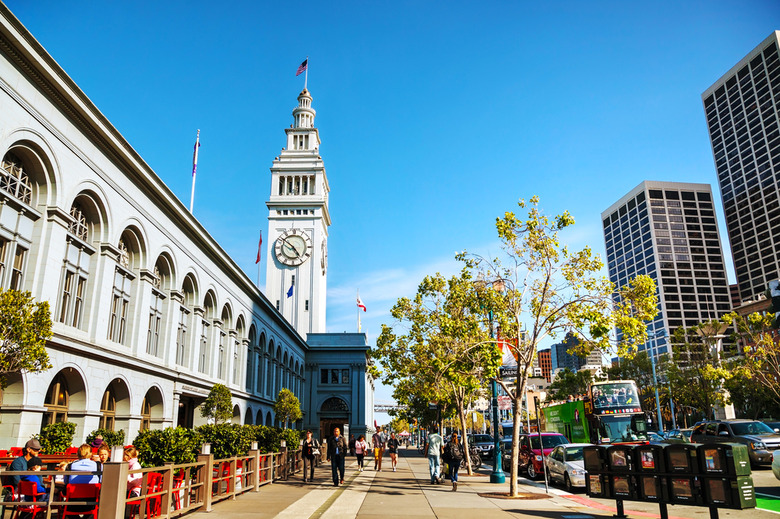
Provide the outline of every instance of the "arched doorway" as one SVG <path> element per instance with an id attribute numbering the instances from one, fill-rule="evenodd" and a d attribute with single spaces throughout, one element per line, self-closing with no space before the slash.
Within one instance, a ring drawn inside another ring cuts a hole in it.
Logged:
<path id="1" fill-rule="evenodd" d="M 162 393 L 158 387 L 154 386 L 149 389 L 145 395 L 141 407 L 141 420 L 140 429 L 145 430 L 159 428 L 162 423 L 164 414 Z"/>
<path id="2" fill-rule="evenodd" d="M 349 429 L 349 421 L 350 411 L 347 402 L 341 398 L 337 397 L 330 397 L 324 401 L 320 407 L 319 417 L 320 419 L 320 438 L 332 436 L 334 428 L 338 427 L 344 435 L 348 435 Z"/>

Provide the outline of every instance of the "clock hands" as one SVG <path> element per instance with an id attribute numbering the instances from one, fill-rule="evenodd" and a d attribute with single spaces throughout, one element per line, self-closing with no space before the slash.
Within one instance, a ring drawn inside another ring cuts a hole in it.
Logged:
<path id="1" fill-rule="evenodd" d="M 293 251 L 298 259 L 302 257 L 300 252 L 298 250 L 293 244 L 289 242 L 287 238 L 283 238 L 283 243 Z"/>

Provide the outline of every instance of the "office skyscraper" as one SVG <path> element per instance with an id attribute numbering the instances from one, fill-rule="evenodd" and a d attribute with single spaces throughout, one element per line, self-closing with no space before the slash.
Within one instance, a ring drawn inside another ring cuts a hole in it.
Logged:
<path id="1" fill-rule="evenodd" d="M 775 31 L 758 46 L 702 94 L 722 198 L 740 297 L 742 301 L 752 300 L 765 291 L 768 281 L 778 278 L 778 267 L 780 260 L 780 131 L 778 127 L 780 104 L 780 62 L 778 58 L 780 31 Z"/>
<path id="2" fill-rule="evenodd" d="M 621 288 L 639 274 L 647 274 L 657 282 L 659 300 L 659 314 L 647 328 L 657 335 L 657 355 L 667 352 L 668 336 L 681 326 L 690 327 L 731 311 L 730 299 L 721 246 L 709 184 L 644 181 L 602 213 L 609 274 L 611 281 Z M 652 349 L 652 339 L 649 345 L 639 345 L 639 350 Z M 661 336 L 660 330 L 666 331 L 665 337 Z"/>

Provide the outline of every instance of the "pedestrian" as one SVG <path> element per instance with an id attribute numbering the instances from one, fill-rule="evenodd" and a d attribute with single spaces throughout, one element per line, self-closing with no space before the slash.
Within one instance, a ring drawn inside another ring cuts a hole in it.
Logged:
<path id="1" fill-rule="evenodd" d="M 23 450 L 23 454 L 15 459 L 11 464 L 8 471 L 28 471 L 28 463 L 31 458 L 37 457 L 41 449 L 41 445 L 37 439 L 33 438 L 28 440 Z M 11 483 L 16 489 L 21 478 L 17 475 L 11 475 L 9 477 L 10 485 Z"/>
<path id="2" fill-rule="evenodd" d="M 449 471 L 449 475 L 452 482 L 452 490 L 457 492 L 458 472 L 459 468 L 464 455 L 463 444 L 459 442 L 459 440 L 457 432 L 453 432 L 451 440 L 445 449 L 443 455 L 443 459 L 448 463 Z"/>
<path id="3" fill-rule="evenodd" d="M 432 427 L 425 442 L 424 451 L 426 452 L 429 464 L 429 469 L 431 480 L 431 484 L 441 484 L 440 470 L 443 441 L 442 437 L 438 433 L 436 427 Z"/>
<path id="4" fill-rule="evenodd" d="M 398 449 L 400 444 L 399 440 L 395 437 L 395 433 L 391 431 L 390 437 L 387 441 L 387 448 L 391 459 L 391 463 L 393 472 L 396 472 Z"/>
<path id="5" fill-rule="evenodd" d="M 306 432 L 306 438 L 302 441 L 303 461 L 303 482 L 307 482 L 307 473 L 309 474 L 308 479 L 309 483 L 313 481 L 315 462 L 315 457 L 320 454 L 320 445 L 317 439 L 312 438 L 312 431 L 308 430 Z"/>
<path id="6" fill-rule="evenodd" d="M 374 460 L 375 465 L 374 466 L 374 471 L 381 471 L 381 467 L 384 448 L 384 438 L 381 429 L 374 433 L 372 437 L 372 441 Z"/>
<path id="7" fill-rule="evenodd" d="M 361 434 L 359 438 L 355 444 L 355 451 L 357 459 L 358 467 L 358 471 L 361 472 L 363 471 L 364 459 L 365 454 L 369 449 L 368 445 L 365 440 L 365 436 Z"/>
<path id="8" fill-rule="evenodd" d="M 348 444 L 346 438 L 341 435 L 340 429 L 336 427 L 333 434 L 329 439 L 328 444 L 328 456 L 330 457 L 334 487 L 344 483 L 344 478 L 345 456 L 348 450 Z"/>
<path id="9" fill-rule="evenodd" d="M 354 434 L 350 434 L 349 441 L 349 446 L 350 456 L 354 456 L 355 454 L 355 446 L 356 440 Z"/>

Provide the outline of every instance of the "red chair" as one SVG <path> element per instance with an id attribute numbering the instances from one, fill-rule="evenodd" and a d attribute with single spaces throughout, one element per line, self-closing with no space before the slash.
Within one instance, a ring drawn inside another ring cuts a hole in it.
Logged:
<path id="1" fill-rule="evenodd" d="M 78 451 L 78 448 L 76 447 L 70 446 L 72 447 L 68 447 L 65 451 L 64 454 L 69 456 L 72 455 L 76 455 Z"/>
<path id="2" fill-rule="evenodd" d="M 38 513 L 44 511 L 47 507 L 46 498 L 47 494 L 44 492 L 37 492 L 37 483 L 33 481 L 19 481 L 19 494 L 18 501 L 25 501 L 24 497 L 31 497 L 34 502 L 29 505 L 23 506 L 17 506 L 13 517 L 15 519 L 19 518 L 22 513 L 29 514 L 34 518 Z"/>
<path id="3" fill-rule="evenodd" d="M 99 483 L 83 483 L 81 484 L 68 484 L 66 487 L 65 498 L 66 504 L 62 510 L 61 518 L 72 516 L 91 516 L 95 519 L 97 519 L 101 484 Z M 96 505 L 68 505 L 70 501 L 78 502 L 81 501 L 94 501 Z"/>
<path id="4" fill-rule="evenodd" d="M 8 457 L 8 450 L 6 449 L 2 449 L 4 450 L 0 450 L 0 458 L 3 458 Z"/>
<path id="5" fill-rule="evenodd" d="M 22 455 L 23 449 L 20 447 L 12 447 L 10 450 L 10 456 L 13 457 L 18 457 Z"/>
<path id="6" fill-rule="evenodd" d="M 163 486 L 163 476 L 159 473 L 151 472 L 147 474 L 146 495 L 162 491 Z M 159 517 L 161 514 L 161 496 L 154 496 L 146 498 L 146 512 L 145 517 L 150 518 Z M 134 519 L 140 508 L 141 498 L 129 504 L 129 518 Z M 127 498 L 138 497 L 132 495 L 129 490 Z"/>

